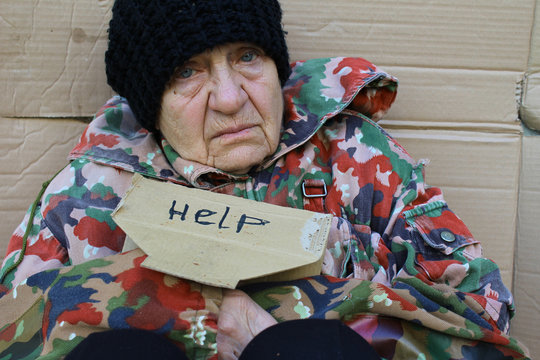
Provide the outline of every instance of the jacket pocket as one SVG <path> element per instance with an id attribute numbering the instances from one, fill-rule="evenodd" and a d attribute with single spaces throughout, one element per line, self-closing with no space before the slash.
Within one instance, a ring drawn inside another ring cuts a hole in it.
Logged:
<path id="1" fill-rule="evenodd" d="M 451 283 L 460 282 L 459 278 L 466 276 L 468 269 L 467 263 L 475 258 L 481 256 L 481 248 L 461 219 L 450 210 L 444 201 L 434 201 L 414 208 L 403 213 L 404 218 L 413 231 L 412 242 L 416 250 L 415 262 L 432 281 Z M 458 278 L 451 279 L 459 274 Z"/>

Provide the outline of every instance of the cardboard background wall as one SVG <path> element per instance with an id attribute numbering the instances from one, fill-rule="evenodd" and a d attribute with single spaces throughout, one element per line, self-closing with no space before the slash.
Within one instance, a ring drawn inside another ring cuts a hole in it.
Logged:
<path id="1" fill-rule="evenodd" d="M 512 333 L 529 345 L 532 358 L 540 358 L 540 349 L 539 336 L 535 330 L 540 319 L 540 263 L 537 258 L 540 253 L 540 181 L 540 131 L 540 77 L 540 19 L 540 6 L 537 5 L 535 16 L 536 20 L 532 30 L 531 47 L 527 72 L 524 83 L 525 88 L 523 93 L 520 111 L 521 117 L 526 126 L 538 132 L 529 131 L 525 128 L 523 140 L 518 216 L 514 293 L 516 304 L 519 310 L 514 321 L 519 326 L 514 326 Z"/>
<path id="2" fill-rule="evenodd" d="M 520 110 L 521 118 L 528 128 L 540 131 L 540 21 L 537 20 L 534 25 L 532 31 L 529 62 L 528 66 L 528 70 L 524 79 L 524 86 L 525 90 L 523 93 L 521 106 Z M 535 10 L 535 18 L 540 19 L 540 8 L 538 5 Z"/>
<path id="3" fill-rule="evenodd" d="M 59 0 L 43 2 L 36 0 L 21 1 L 13 0 L 1 0 L 0 5 L 0 186 L 1 193 L 0 212 L 2 219 L 0 227 L 0 257 L 4 255 L 8 239 L 41 188 L 41 184 L 66 165 L 66 157 L 85 126 L 84 122 L 113 94 L 106 83 L 103 55 L 106 48 L 108 21 L 113 1 L 93 0 L 76 1 L 70 0 Z"/>
<path id="4" fill-rule="evenodd" d="M 430 1 L 418 0 L 335 0 L 331 2 L 316 0 L 281 0 L 292 60 L 339 55 L 363 56 L 401 79 L 397 101 L 381 125 L 387 129 L 417 158 L 430 158 L 431 164 L 427 170 L 427 182 L 442 187 L 449 204 L 467 223 L 476 237 L 484 244 L 486 254 L 500 265 L 505 283 L 511 286 L 513 278 L 522 136 L 517 107 L 522 99 L 533 99 L 534 82 L 523 82 L 534 42 L 535 0 Z M 105 82 L 103 56 L 106 46 L 106 32 L 112 0 L 56 0 L 47 2 L 2 0 L 0 4 L 0 175 L 1 202 L 0 249 L 3 253 L 9 236 L 20 220 L 44 181 L 66 163 L 65 157 L 87 120 L 112 93 Z M 531 284 L 516 286 L 516 303 L 527 303 L 522 298 L 540 297 L 540 271 L 527 263 L 533 260 L 522 253 L 528 246 L 518 246 L 517 283 L 527 277 Z M 512 329 L 517 334 L 530 334 L 531 324 L 540 322 L 540 312 L 536 304 L 536 312 L 518 315 Z M 526 337 L 533 356 L 540 356 L 540 345 Z M 529 212 L 526 206 L 520 203 L 520 214 Z"/>
<path id="5" fill-rule="evenodd" d="M 12 231 L 20 224 L 26 211 L 37 195 L 43 183 L 59 170 L 67 164 L 67 155 L 86 126 L 84 122 L 68 119 L 21 119 L 0 117 L 0 214 L 2 221 L 0 227 L 0 255 L 3 259 Z"/>
<path id="6" fill-rule="evenodd" d="M 531 358 L 536 359 L 540 354 L 539 336 L 536 330 L 538 325 L 540 309 L 540 263 L 537 258 L 540 253 L 539 231 L 540 217 L 540 170 L 540 134 L 525 136 L 523 140 L 523 157 L 522 161 L 523 167 L 520 188 L 518 224 L 518 244 L 516 258 L 514 293 L 519 311 L 514 320 L 518 326 L 514 326 L 512 334 L 528 345 L 531 351 Z"/>

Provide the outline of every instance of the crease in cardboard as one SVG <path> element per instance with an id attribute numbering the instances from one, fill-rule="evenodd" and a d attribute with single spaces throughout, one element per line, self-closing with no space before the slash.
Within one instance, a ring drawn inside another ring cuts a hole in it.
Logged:
<path id="1" fill-rule="evenodd" d="M 415 120 L 395 119 L 386 117 L 383 119 L 378 121 L 378 124 L 385 129 L 422 130 L 420 131 L 431 130 L 458 131 L 485 133 L 521 134 L 523 131 L 521 125 L 518 120 L 514 123 L 507 123 L 476 121 L 459 122 L 441 121 L 423 121 Z"/>

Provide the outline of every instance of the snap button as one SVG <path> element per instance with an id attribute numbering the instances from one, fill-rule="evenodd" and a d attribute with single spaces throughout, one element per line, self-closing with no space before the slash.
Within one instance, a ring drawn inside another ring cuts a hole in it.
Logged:
<path id="1" fill-rule="evenodd" d="M 448 231 L 442 231 L 440 235 L 441 238 L 446 242 L 452 242 L 456 240 L 455 236 L 452 232 Z"/>

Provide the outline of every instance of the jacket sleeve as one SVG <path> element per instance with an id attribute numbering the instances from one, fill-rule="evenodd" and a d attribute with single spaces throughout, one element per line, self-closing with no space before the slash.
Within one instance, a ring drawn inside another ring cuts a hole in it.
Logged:
<path id="1" fill-rule="evenodd" d="M 438 188 L 428 186 L 424 180 L 424 165 L 413 161 L 403 148 L 376 124 L 364 118 L 344 115 L 342 119 L 328 126 L 334 130 L 333 136 L 344 134 L 338 141 L 330 141 L 330 153 L 333 158 L 333 183 L 326 200 L 328 210 L 338 216 L 336 220 L 335 233 L 331 234 L 326 273 L 374 281 L 395 289 L 407 289 L 418 296 L 417 302 L 428 301 L 434 308 L 445 308 L 489 330 L 508 332 L 510 319 L 514 311 L 512 295 L 503 283 L 497 265 L 492 261 L 482 256 L 482 246 L 471 234 L 460 218 L 451 211 Z"/>
<path id="2" fill-rule="evenodd" d="M 141 264 L 147 256 L 138 249 L 133 251 L 92 260 L 76 265 L 41 272 L 30 277 L 0 298 L 0 352 L 0 358 L 33 359 L 42 356 L 52 359 L 63 358 L 80 342 L 91 333 L 108 329 L 129 328 L 143 329 L 156 332 L 167 337 L 181 346 L 190 359 L 216 359 L 217 314 L 222 298 L 221 289 L 177 278 L 144 268 Z"/>
<path id="3" fill-rule="evenodd" d="M 74 160 L 51 180 L 42 197 L 36 201 L 36 208 L 28 238 L 24 242 L 23 235 L 28 226 L 30 211 L 13 235 L 8 246 L 7 255 L 2 266 L 3 284 L 9 288 L 19 283 L 31 275 L 41 271 L 79 263 L 117 253 L 122 250 L 125 234 L 112 220 L 110 215 L 118 203 L 130 183 L 131 175 L 108 166 L 99 165 L 86 160 Z"/>
<path id="4" fill-rule="evenodd" d="M 36 203 L 35 214 L 31 222 L 30 219 L 32 205 L 29 209 L 23 220 L 14 232 L 9 242 L 6 254 L 0 272 L 2 279 L 2 285 L 8 289 L 19 283 L 31 275 L 49 269 L 60 267 L 69 262 L 67 250 L 60 243 L 51 232 L 43 220 L 41 209 L 41 200 L 37 198 Z M 24 235 L 28 228 L 29 232 L 25 240 Z"/>
<path id="5" fill-rule="evenodd" d="M 422 165 L 413 169 L 413 176 L 396 197 L 395 205 L 390 218 L 395 220 L 388 223 L 382 233 L 382 243 L 389 244 L 393 255 L 387 257 L 394 266 L 390 272 L 393 286 L 413 288 L 430 297 L 438 304 L 450 309 L 464 317 L 491 330 L 498 329 L 505 333 L 509 332 L 509 321 L 514 312 L 513 296 L 503 283 L 498 266 L 491 260 L 483 257 L 481 244 L 474 238 L 460 218 L 452 212 L 443 198 L 440 189 L 424 185 Z"/>

